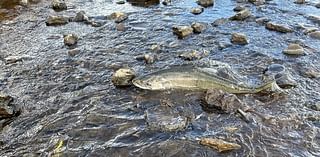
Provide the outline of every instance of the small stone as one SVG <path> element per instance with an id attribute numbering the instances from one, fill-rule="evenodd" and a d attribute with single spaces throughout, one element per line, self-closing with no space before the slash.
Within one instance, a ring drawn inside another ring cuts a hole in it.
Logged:
<path id="1" fill-rule="evenodd" d="M 63 25 L 67 24 L 69 22 L 69 18 L 64 16 L 49 16 L 46 22 L 47 27 L 48 26 Z"/>
<path id="2" fill-rule="evenodd" d="M 314 6 L 317 8 L 320 8 L 320 3 L 318 3 Z"/>
<path id="3" fill-rule="evenodd" d="M 202 6 L 205 7 L 209 7 L 214 5 L 214 0 L 198 0 L 197 3 L 197 4 Z"/>
<path id="4" fill-rule="evenodd" d="M 227 18 L 226 18 L 218 18 L 220 19 L 216 19 L 212 24 L 213 27 L 216 27 L 224 24 L 229 21 L 228 20 Z"/>
<path id="5" fill-rule="evenodd" d="M 220 139 L 208 138 L 202 138 L 199 143 L 202 145 L 210 147 L 217 150 L 219 152 L 224 152 L 234 150 L 240 149 L 242 147 L 239 144 L 228 142 L 225 141 Z"/>
<path id="6" fill-rule="evenodd" d="M 247 9 L 243 6 L 236 6 L 233 10 L 237 12 Z"/>
<path id="7" fill-rule="evenodd" d="M 243 10 L 235 14 L 235 15 L 230 18 L 231 20 L 235 20 L 242 21 L 246 19 L 251 16 L 251 14 L 250 10 L 246 8 L 246 9 Z"/>
<path id="8" fill-rule="evenodd" d="M 193 33 L 193 28 L 189 26 L 176 26 L 176 25 L 172 27 L 173 33 L 173 34 L 177 35 L 179 39 L 185 38 L 187 36 Z"/>
<path id="9" fill-rule="evenodd" d="M 316 32 L 312 32 L 308 34 L 309 36 L 315 39 L 319 39 L 320 41 L 320 31 L 314 31 Z"/>
<path id="10" fill-rule="evenodd" d="M 266 28 L 270 30 L 279 32 L 284 33 L 288 33 L 293 32 L 293 29 L 288 26 L 274 23 L 270 22 L 269 21 L 266 25 Z"/>
<path id="11" fill-rule="evenodd" d="M 271 21 L 269 18 L 265 17 L 259 17 L 261 18 L 257 18 L 256 21 L 255 19 L 256 23 L 261 24 L 265 24 Z"/>
<path id="12" fill-rule="evenodd" d="M 207 55 L 195 50 L 190 51 L 192 52 L 185 52 L 179 55 L 178 57 L 183 59 L 186 60 L 190 61 L 199 59 L 203 58 L 204 55 Z"/>
<path id="13" fill-rule="evenodd" d="M 123 0 L 117 0 L 116 3 L 117 4 L 125 4 L 125 1 Z"/>
<path id="14" fill-rule="evenodd" d="M 195 7 L 191 9 L 191 13 L 195 15 L 201 14 L 204 10 L 204 8 L 202 7 Z"/>
<path id="15" fill-rule="evenodd" d="M 125 13 L 121 12 L 115 12 L 113 13 L 108 17 L 113 20 L 117 23 L 119 23 L 125 21 L 128 17 L 129 16 Z"/>
<path id="16" fill-rule="evenodd" d="M 125 25 L 122 23 L 118 23 L 116 26 L 116 30 L 119 31 L 125 31 L 126 29 Z"/>
<path id="17" fill-rule="evenodd" d="M 89 24 L 93 27 L 101 27 L 102 25 L 102 23 L 93 21 L 90 21 Z"/>
<path id="18" fill-rule="evenodd" d="M 304 4 L 305 2 L 305 0 L 297 0 L 293 3 L 300 4 Z"/>
<path id="19" fill-rule="evenodd" d="M 304 54 L 304 51 L 303 47 L 302 47 L 298 44 L 290 44 L 287 49 L 283 50 L 284 55 L 285 54 L 292 55 L 299 55 Z"/>
<path id="20" fill-rule="evenodd" d="M 151 45 L 150 50 L 154 52 L 158 52 L 157 53 L 161 51 L 161 46 L 157 44 L 153 44 L 155 45 Z"/>
<path id="21" fill-rule="evenodd" d="M 116 86 L 120 86 L 118 87 L 125 86 L 130 86 L 132 84 L 131 81 L 135 76 L 135 72 L 132 70 L 127 68 L 124 68 L 117 70 L 113 75 L 111 79 L 113 84 Z"/>
<path id="22" fill-rule="evenodd" d="M 137 60 L 144 60 L 146 64 L 150 64 L 154 63 L 155 59 L 154 55 L 148 54 L 147 54 L 140 56 L 136 57 Z"/>
<path id="23" fill-rule="evenodd" d="M 162 3 L 164 5 L 169 5 L 171 2 L 171 0 L 163 0 Z"/>
<path id="24" fill-rule="evenodd" d="M 63 1 L 65 0 L 52 0 L 52 8 L 56 11 L 58 11 L 67 10 L 67 6 L 65 2 Z"/>
<path id="25" fill-rule="evenodd" d="M 193 32 L 196 33 L 200 33 L 205 29 L 205 25 L 200 23 L 195 22 L 193 23 L 192 23 L 191 27 L 193 28 Z"/>
<path id="26" fill-rule="evenodd" d="M 249 41 L 246 36 L 245 34 L 239 33 L 233 33 L 231 38 L 231 42 L 234 44 L 245 45 L 249 43 Z"/>
<path id="27" fill-rule="evenodd" d="M 71 49 L 73 50 L 69 50 L 68 53 L 69 56 L 73 57 L 80 53 L 80 50 L 78 49 Z"/>
<path id="28" fill-rule="evenodd" d="M 72 21 L 77 22 L 84 22 L 84 21 L 88 22 L 89 20 L 90 19 L 86 16 L 84 11 L 79 11 L 81 12 L 78 12 L 74 18 L 73 17 Z"/>
<path id="29" fill-rule="evenodd" d="M 74 34 L 66 34 L 68 35 L 64 35 L 64 44 L 68 46 L 72 46 L 76 44 L 77 44 L 78 38 L 78 36 Z"/>

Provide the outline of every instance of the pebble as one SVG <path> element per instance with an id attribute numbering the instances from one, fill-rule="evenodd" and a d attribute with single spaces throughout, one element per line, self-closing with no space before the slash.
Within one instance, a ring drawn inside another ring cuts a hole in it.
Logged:
<path id="1" fill-rule="evenodd" d="M 127 18 L 128 20 L 128 15 L 126 13 L 122 12 L 115 12 L 113 13 L 108 17 L 113 20 L 117 23 L 119 23 L 125 21 Z"/>
<path id="2" fill-rule="evenodd" d="M 200 32 L 204 31 L 205 27 L 205 25 L 197 22 L 193 22 L 195 23 L 192 23 L 191 27 L 193 28 L 193 32 L 196 33 L 202 33 Z"/>
<path id="3" fill-rule="evenodd" d="M 202 6 L 203 7 L 209 7 L 214 5 L 214 0 L 197 0 L 197 4 Z"/>
<path id="4" fill-rule="evenodd" d="M 190 12 L 195 15 L 201 14 L 204 10 L 204 8 L 202 7 L 196 7 L 192 8 Z"/>
<path id="5" fill-rule="evenodd" d="M 284 55 L 285 54 L 292 55 L 299 55 L 304 54 L 304 50 L 303 47 L 298 44 L 290 44 L 287 49 L 283 50 Z"/>
<path id="6" fill-rule="evenodd" d="M 125 86 L 130 86 L 132 84 L 131 81 L 135 76 L 135 72 L 132 70 L 128 68 L 122 68 L 118 70 L 112 75 L 112 76 L 111 80 L 114 85 L 118 87 Z"/>
<path id="7" fill-rule="evenodd" d="M 116 26 L 116 30 L 119 31 L 125 31 L 126 29 L 125 25 L 122 23 L 118 23 Z"/>
<path id="8" fill-rule="evenodd" d="M 175 25 L 172 27 L 173 33 L 173 34 L 177 35 L 179 39 L 185 38 L 186 37 L 193 33 L 193 28 L 189 26 L 179 26 Z"/>
<path id="9" fill-rule="evenodd" d="M 230 18 L 231 20 L 235 20 L 242 21 L 246 19 L 251 16 L 251 14 L 250 10 L 246 8 L 247 9 L 245 9 L 241 11 L 240 11 Z"/>
<path id="10" fill-rule="evenodd" d="M 145 61 L 146 64 L 151 64 L 155 62 L 155 56 L 150 54 L 146 54 L 141 56 L 136 57 L 137 60 L 141 60 Z"/>
<path id="11" fill-rule="evenodd" d="M 68 23 L 69 22 L 69 18 L 64 16 L 49 16 L 46 22 L 46 25 L 49 26 L 64 25 Z"/>
<path id="12" fill-rule="evenodd" d="M 233 33 L 231 38 L 231 42 L 234 44 L 245 45 L 249 43 L 249 40 L 248 40 L 246 35 L 241 33 Z"/>
<path id="13" fill-rule="evenodd" d="M 66 34 L 68 35 L 64 35 L 64 44 L 68 46 L 72 46 L 76 44 L 77 44 L 78 38 L 78 36 L 74 34 Z"/>
<path id="14" fill-rule="evenodd" d="M 269 22 L 266 24 L 266 28 L 270 30 L 279 32 L 284 33 L 288 33 L 293 32 L 293 29 L 286 25 L 277 24 L 275 23 Z"/>
<path id="15" fill-rule="evenodd" d="M 178 57 L 184 60 L 191 61 L 200 59 L 207 55 L 207 52 L 204 52 L 202 53 L 198 51 L 194 50 L 190 51 L 192 52 L 185 52 L 179 55 Z"/>
<path id="16" fill-rule="evenodd" d="M 58 11 L 67 10 L 67 6 L 64 0 L 52 0 L 52 8 L 56 11 Z"/>
<path id="17" fill-rule="evenodd" d="M 219 152 L 225 152 L 233 150 L 236 150 L 241 148 L 241 145 L 237 144 L 238 143 L 233 143 L 225 141 L 220 139 L 212 138 L 203 138 L 198 142 L 202 145 L 207 146 L 216 150 Z"/>
<path id="18" fill-rule="evenodd" d="M 69 50 L 68 53 L 69 56 L 73 57 L 80 53 L 80 50 L 78 49 L 71 49 L 73 50 Z"/>

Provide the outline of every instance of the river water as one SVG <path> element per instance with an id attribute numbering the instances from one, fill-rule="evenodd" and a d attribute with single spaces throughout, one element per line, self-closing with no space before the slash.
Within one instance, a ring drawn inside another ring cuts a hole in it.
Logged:
<path id="1" fill-rule="evenodd" d="M 320 10 L 313 6 L 319 1 L 310 1 L 306 4 L 299 5 L 290 0 L 274 0 L 265 5 L 257 6 L 250 3 L 238 3 L 234 0 L 217 0 L 214 7 L 205 8 L 202 14 L 194 15 L 189 12 L 191 8 L 198 5 L 193 1 L 183 0 L 173 0 L 171 5 L 134 6 L 129 3 L 120 5 L 110 0 L 67 0 L 68 10 L 57 12 L 51 9 L 48 0 L 21 6 L 1 2 L 0 49 L 0 59 L 10 56 L 19 56 L 23 61 L 11 64 L 0 61 L 0 91 L 12 96 L 21 109 L 21 114 L 8 125 L 3 128 L 0 134 L 0 156 L 303 156 L 307 157 L 320 156 L 320 111 L 309 106 L 320 104 L 320 79 L 307 77 L 306 71 L 320 72 L 320 41 L 304 34 L 299 27 L 299 23 L 320 28 L 318 24 L 307 19 L 309 15 L 320 16 Z M 192 64 L 197 61 L 185 61 L 178 57 L 179 53 L 190 50 L 209 51 L 205 59 L 220 61 L 228 64 L 240 74 L 254 80 L 260 80 L 263 72 L 268 65 L 275 63 L 284 65 L 298 84 L 297 88 L 285 89 L 285 94 L 279 96 L 255 94 L 238 95 L 239 99 L 255 110 L 267 117 L 271 117 L 266 120 L 255 114 L 250 114 L 252 121 L 246 122 L 236 114 L 207 113 L 201 106 L 201 98 L 204 93 L 183 91 L 150 92 L 133 87 L 117 88 L 111 82 L 112 72 L 121 67 L 130 67 L 139 75 L 183 64 Z M 214 27 L 210 24 L 217 19 L 230 17 L 236 13 L 232 9 L 239 4 L 246 5 L 255 17 L 266 17 L 277 23 L 286 24 L 294 29 L 294 33 L 280 33 L 268 30 L 253 20 L 233 21 Z M 148 125 L 146 113 L 162 116 L 176 115 L 188 119 L 186 128 L 174 131 L 165 131 L 161 128 Z M 80 11 L 85 11 L 87 15 L 104 24 L 100 28 L 82 23 L 71 22 L 62 26 L 46 26 L 45 21 L 49 15 L 60 15 L 73 16 Z M 222 153 L 199 144 L 198 140 L 204 137 L 220 138 L 240 144 L 242 149 Z M 173 25 L 191 25 L 192 21 L 206 24 L 206 30 L 200 34 L 193 34 L 184 39 L 178 39 L 171 31 Z M 63 45 L 63 34 L 74 33 L 81 37 L 76 47 L 81 52 L 73 57 L 68 55 L 69 48 Z M 123 22 L 126 31 L 117 31 L 114 21 L 101 18 L 116 11 L 122 11 L 128 14 L 129 18 Z M 296 56 L 287 56 L 281 52 L 292 42 L 302 43 L 308 52 L 304 55 Z M 243 46 L 230 44 L 230 37 L 233 32 L 245 33 L 250 40 L 248 45 Z M 155 54 L 158 59 L 152 64 L 147 64 L 134 58 L 147 53 Z M 156 52 L 151 50 L 152 45 L 158 45 L 160 50 Z M 221 44 L 228 45 L 222 50 Z M 234 127 L 236 131 L 227 131 Z"/>

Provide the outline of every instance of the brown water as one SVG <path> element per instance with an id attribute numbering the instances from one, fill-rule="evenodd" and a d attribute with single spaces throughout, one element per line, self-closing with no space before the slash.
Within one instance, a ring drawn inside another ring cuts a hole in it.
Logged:
<path id="1" fill-rule="evenodd" d="M 275 22 L 287 24 L 294 28 L 294 33 L 283 34 L 270 31 L 253 20 L 244 22 L 229 22 L 217 27 L 212 27 L 210 23 L 219 18 L 228 18 L 234 14 L 232 9 L 238 4 L 232 0 L 216 0 L 216 6 L 205 9 L 204 13 L 197 15 L 190 14 L 190 8 L 198 5 L 193 1 L 172 1 L 172 5 L 164 6 L 160 4 L 147 7 L 133 6 L 129 3 L 118 5 L 114 2 L 104 0 L 82 1 L 69 0 L 67 3 L 69 10 L 57 13 L 50 9 L 50 3 L 46 1 L 28 7 L 14 19 L 1 21 L 0 30 L 0 58 L 11 56 L 22 56 L 23 61 L 11 64 L 0 63 L 0 90 L 14 97 L 16 102 L 22 109 L 21 115 L 3 129 L 0 135 L 0 156 L 46 156 L 50 155 L 67 156 L 239 156 L 320 156 L 320 112 L 310 108 L 305 104 L 315 104 L 320 101 L 320 79 L 306 77 L 305 72 L 309 69 L 320 72 L 320 41 L 307 36 L 297 27 L 299 23 L 320 27 L 305 17 L 310 14 L 320 16 L 320 10 L 312 6 L 314 2 L 302 5 L 294 4 L 292 0 L 288 1 L 274 0 L 263 6 L 255 6 L 249 3 L 245 3 L 255 16 L 268 18 Z M 204 94 L 181 91 L 151 92 L 132 87 L 124 88 L 115 88 L 111 82 L 111 76 L 116 68 L 128 66 L 141 75 L 176 65 L 187 64 L 197 64 L 197 61 L 184 61 L 177 57 L 180 53 L 188 50 L 206 50 L 210 52 L 206 59 L 221 61 L 230 64 L 235 71 L 254 80 L 260 80 L 263 70 L 272 63 L 284 64 L 298 83 L 296 88 L 286 90 L 286 94 L 279 96 L 251 94 L 237 96 L 258 112 L 269 118 L 265 120 L 257 115 L 248 113 L 252 120 L 248 123 L 235 114 L 206 113 L 201 106 L 201 98 Z M 179 131 L 167 132 L 160 129 L 150 127 L 146 121 L 145 112 L 156 113 L 166 113 L 164 111 L 188 119 L 187 127 Z M 72 22 L 64 26 L 50 27 L 46 26 L 45 21 L 49 15 L 61 14 L 71 16 L 81 10 L 105 24 L 101 27 L 95 27 L 82 23 Z M 221 138 L 241 144 L 241 149 L 222 154 L 212 149 L 199 145 L 197 140 L 203 137 Z M 194 34 L 180 41 L 172 33 L 171 28 L 173 24 L 189 25 L 194 21 L 206 23 L 207 28 L 202 34 Z M 68 48 L 63 45 L 63 35 L 67 33 L 76 33 L 80 38 L 77 47 L 81 52 L 73 58 L 67 55 Z M 123 11 L 129 13 L 129 18 L 124 23 L 126 31 L 116 31 L 116 24 L 112 21 L 99 18 L 116 11 Z M 281 52 L 290 42 L 301 42 L 309 48 L 307 54 L 302 56 L 287 56 Z M 231 45 L 221 50 L 218 44 L 229 43 L 232 32 L 246 33 L 251 43 L 245 46 Z M 153 53 L 159 57 L 154 64 L 146 64 L 134 58 L 145 53 Z M 153 52 L 149 49 L 155 44 L 160 45 L 161 51 Z M 235 133 L 227 132 L 227 127 L 234 127 L 238 129 Z M 62 141 L 61 149 L 54 148 Z"/>

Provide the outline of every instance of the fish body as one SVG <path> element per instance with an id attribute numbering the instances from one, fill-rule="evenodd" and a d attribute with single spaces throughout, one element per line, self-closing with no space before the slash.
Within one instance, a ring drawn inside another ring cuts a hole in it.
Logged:
<path id="1" fill-rule="evenodd" d="M 200 90 L 215 89 L 219 89 L 231 93 L 257 93 L 264 90 L 269 89 L 273 90 L 278 87 L 275 81 L 271 81 L 259 86 L 255 86 L 253 87 L 238 83 L 224 78 L 216 75 L 206 68 L 186 67 L 181 68 L 176 68 L 163 70 L 153 73 L 140 77 L 136 78 L 132 81 L 135 86 L 143 89 L 152 90 L 167 90 L 171 89 L 194 90 Z"/>

